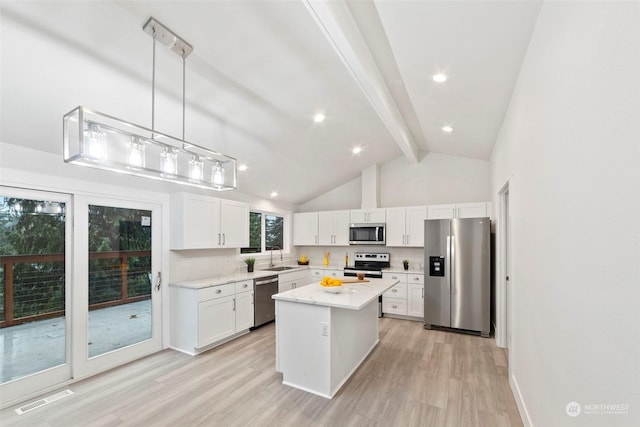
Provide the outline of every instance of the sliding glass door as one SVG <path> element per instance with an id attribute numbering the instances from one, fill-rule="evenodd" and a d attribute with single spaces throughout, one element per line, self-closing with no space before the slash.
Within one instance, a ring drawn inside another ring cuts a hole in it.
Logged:
<path id="1" fill-rule="evenodd" d="M 71 339 L 70 308 L 72 220 L 71 197 L 64 194 L 0 187 L 0 393 L 4 399 L 17 399 L 62 382 L 71 378 Z"/>
<path id="2" fill-rule="evenodd" d="M 160 206 L 126 201 L 79 197 L 76 201 L 77 211 L 77 228 L 87 232 L 76 239 L 76 247 L 80 261 L 76 273 L 81 281 L 77 297 L 78 305 L 83 307 L 81 331 L 83 329 L 82 346 L 74 347 L 79 363 L 74 368 L 75 375 L 83 377 L 160 350 L 161 346 L 160 286 L 161 282 L 160 263 Z"/>

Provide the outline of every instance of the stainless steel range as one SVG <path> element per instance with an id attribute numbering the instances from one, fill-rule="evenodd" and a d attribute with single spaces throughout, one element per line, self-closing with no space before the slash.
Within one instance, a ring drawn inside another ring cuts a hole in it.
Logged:
<path id="1" fill-rule="evenodd" d="M 353 268 L 348 266 L 344 268 L 344 276 L 350 276 L 352 277 L 357 276 L 357 272 L 364 272 L 365 277 L 374 278 L 382 278 L 382 270 L 390 267 L 390 253 L 380 253 L 356 252 L 354 257 L 355 259 Z"/>

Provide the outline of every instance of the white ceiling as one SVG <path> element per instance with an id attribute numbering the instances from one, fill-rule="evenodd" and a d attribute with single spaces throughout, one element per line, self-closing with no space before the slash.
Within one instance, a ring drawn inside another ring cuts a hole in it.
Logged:
<path id="1" fill-rule="evenodd" d="M 193 45 L 195 51 L 186 59 L 186 140 L 231 155 L 250 168 L 239 174 L 238 191 L 267 199 L 273 189 L 280 193 L 279 200 L 301 204 L 359 175 L 363 168 L 404 155 L 412 162 L 431 152 L 488 160 L 505 113 L 542 2 L 428 1 L 250 1 L 1 2 L 2 88 L 0 135 L 1 141 L 62 154 L 62 116 L 79 104 L 150 128 L 151 121 L 151 38 L 140 29 L 151 15 Z M 156 129 L 181 137 L 181 59 L 159 45 L 157 67 Z M 435 84 L 430 77 L 437 72 L 446 72 L 450 78 L 445 84 Z M 326 113 L 326 121 L 316 125 L 311 119 L 318 110 Z M 455 128 L 452 134 L 444 134 L 440 128 L 447 123 Z M 364 150 L 356 157 L 349 150 L 359 144 Z"/>

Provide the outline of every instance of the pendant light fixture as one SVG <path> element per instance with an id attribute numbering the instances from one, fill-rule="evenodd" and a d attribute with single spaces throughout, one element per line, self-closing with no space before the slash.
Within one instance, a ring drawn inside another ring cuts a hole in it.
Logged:
<path id="1" fill-rule="evenodd" d="M 149 18 L 142 29 L 153 37 L 152 112 L 151 129 L 141 126 L 80 106 L 63 116 L 63 152 L 64 162 L 91 167 L 219 191 L 236 189 L 236 159 L 226 155 L 196 145 L 185 140 L 185 59 L 193 50 L 191 45 L 153 18 Z M 156 40 L 168 47 L 183 59 L 182 140 L 155 130 L 155 52 Z"/>

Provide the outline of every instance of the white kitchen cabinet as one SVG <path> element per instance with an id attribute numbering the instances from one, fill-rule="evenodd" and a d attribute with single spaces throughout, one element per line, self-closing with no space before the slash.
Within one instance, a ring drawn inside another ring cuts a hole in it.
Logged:
<path id="1" fill-rule="evenodd" d="M 350 223 L 385 223 L 386 217 L 386 210 L 383 208 L 376 209 L 368 209 L 350 210 Z"/>
<path id="2" fill-rule="evenodd" d="M 382 296 L 382 310 L 384 314 L 407 315 L 407 273 L 397 273 L 383 272 L 383 279 L 388 279 L 399 280 L 399 283 L 392 288 L 386 291 Z"/>
<path id="3" fill-rule="evenodd" d="M 490 202 L 479 202 L 477 203 L 465 203 L 453 204 L 431 205 L 428 206 L 427 219 L 442 219 L 465 218 L 471 218 L 486 217 L 490 216 Z"/>
<path id="4" fill-rule="evenodd" d="M 198 288 L 183 287 L 170 285 L 171 314 L 170 335 L 171 348 L 193 355 L 197 354 L 225 341 L 248 332 L 250 328 L 254 326 L 254 297 L 253 280 L 246 280 L 237 282 Z"/>
<path id="5" fill-rule="evenodd" d="M 283 272 L 278 275 L 278 291 L 279 293 L 287 291 L 302 286 L 309 284 L 310 281 L 309 276 L 309 270 L 303 270 L 288 272 Z"/>
<path id="6" fill-rule="evenodd" d="M 222 298 L 218 298 L 198 303 L 197 309 L 198 317 L 198 338 L 196 347 L 202 348 L 221 340 L 231 335 L 235 332 L 235 316 L 233 310 L 235 295 Z"/>
<path id="7" fill-rule="evenodd" d="M 248 204 L 240 202 L 222 199 L 220 209 L 220 226 L 221 240 L 220 247 L 227 248 L 240 248 L 249 246 L 249 223 L 250 209 Z"/>
<path id="8" fill-rule="evenodd" d="M 409 273 L 407 276 L 407 315 L 413 317 L 418 317 L 423 320 L 424 316 L 424 274 L 420 273 Z"/>
<path id="9" fill-rule="evenodd" d="M 416 206 L 412 207 L 386 208 L 386 246 L 424 247 L 424 221 L 427 216 L 427 206 Z"/>
<path id="10" fill-rule="evenodd" d="M 216 198 L 186 193 L 176 193 L 171 195 L 170 202 L 171 224 L 171 249 L 191 249 L 214 248 L 219 246 L 218 239 L 220 234 L 218 217 L 220 209 L 220 199 Z"/>
<path id="11" fill-rule="evenodd" d="M 424 318 L 424 285 L 419 284 L 409 283 L 407 286 L 407 316 L 417 317 Z"/>
<path id="12" fill-rule="evenodd" d="M 320 245 L 327 246 L 349 246 L 349 233 L 350 215 L 349 211 L 345 210 L 343 211 L 330 211 L 318 212 L 318 240 Z"/>
<path id="13" fill-rule="evenodd" d="M 254 326 L 254 291 L 248 291 L 246 292 L 237 293 L 235 297 L 235 321 L 236 319 L 235 332 L 246 330 Z"/>
<path id="14" fill-rule="evenodd" d="M 331 278 L 344 277 L 344 270 L 338 269 L 311 269 L 311 276 L 312 282 L 318 281 L 319 282 L 326 276 L 333 277 Z"/>
<path id="15" fill-rule="evenodd" d="M 384 314 L 396 315 L 411 320 L 422 320 L 424 316 L 424 274 L 418 273 L 405 273 L 383 272 L 383 278 L 390 278 L 401 281 L 383 294 L 383 303 L 382 310 Z"/>
<path id="16" fill-rule="evenodd" d="M 307 246 L 318 245 L 318 212 L 308 212 L 304 213 L 297 213 L 293 214 L 293 244 L 297 246 Z"/>
<path id="17" fill-rule="evenodd" d="M 245 247 L 249 245 L 249 204 L 187 193 L 173 193 L 170 201 L 171 223 L 171 249 L 196 249 Z"/>

